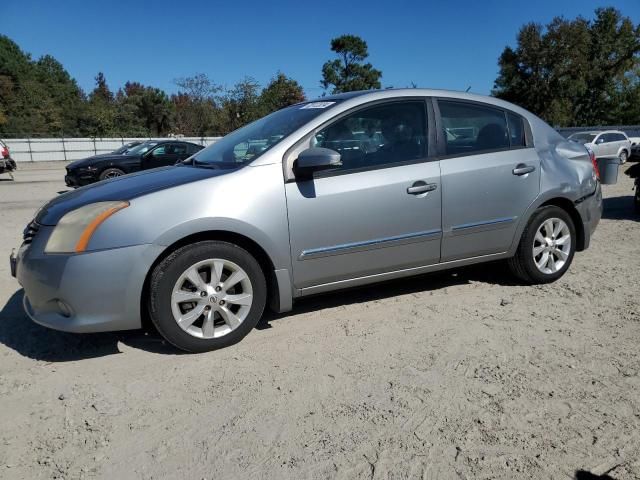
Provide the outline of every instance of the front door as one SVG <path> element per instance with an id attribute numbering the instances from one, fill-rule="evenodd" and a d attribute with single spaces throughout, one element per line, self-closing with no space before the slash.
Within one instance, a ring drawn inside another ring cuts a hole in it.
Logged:
<path id="1" fill-rule="evenodd" d="M 443 229 L 442 262 L 506 252 L 512 244 L 518 222 L 529 206 L 539 194 L 540 164 L 537 152 L 531 146 L 531 140 L 526 133 L 525 120 L 516 114 L 489 105 L 449 100 L 438 100 L 440 131 L 442 188 L 443 196 Z"/>
<path id="2" fill-rule="evenodd" d="M 364 107 L 339 119 L 316 132 L 309 145 L 333 149 L 341 153 L 342 166 L 329 171 L 317 172 L 313 178 L 286 183 L 294 283 L 297 288 L 306 288 L 391 271 L 437 263 L 440 256 L 441 222 L 441 196 L 439 163 L 428 159 L 426 103 L 421 100 L 407 100 Z"/>
<path id="3" fill-rule="evenodd" d="M 176 143 L 162 143 L 143 156 L 142 165 L 142 170 L 165 166 L 174 165 L 179 160 L 179 156 L 176 152 Z"/>

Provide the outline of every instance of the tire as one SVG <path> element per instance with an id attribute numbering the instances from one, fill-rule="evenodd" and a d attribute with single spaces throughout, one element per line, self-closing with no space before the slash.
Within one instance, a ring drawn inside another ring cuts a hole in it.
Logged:
<path id="1" fill-rule="evenodd" d="M 637 185 L 634 197 L 634 209 L 637 214 L 640 214 L 640 185 Z"/>
<path id="2" fill-rule="evenodd" d="M 508 262 L 510 268 L 514 275 L 527 284 L 541 284 L 553 282 L 561 277 L 567 270 L 572 262 L 576 246 L 576 230 L 570 215 L 564 210 L 556 206 L 547 206 L 539 209 L 532 215 L 523 233 L 515 255 Z M 550 242 L 539 242 L 540 238 L 552 238 L 546 236 L 546 227 L 542 226 L 549 221 L 555 226 L 564 223 L 565 228 Z M 548 266 L 539 267 L 536 263 L 544 263 L 545 252 L 549 258 Z M 568 247 L 565 239 L 568 234 Z M 537 236 L 540 230 L 540 237 Z"/>
<path id="3" fill-rule="evenodd" d="M 126 174 L 125 173 L 125 172 L 120 169 L 116 168 L 108 168 L 101 172 L 99 176 L 99 180 L 103 180 L 118 177 Z"/>
<path id="4" fill-rule="evenodd" d="M 626 163 L 628 159 L 628 155 L 626 151 L 625 150 L 621 151 L 621 152 L 619 156 L 620 164 L 624 164 Z"/>
<path id="5" fill-rule="evenodd" d="M 152 272 L 147 302 L 150 317 L 157 330 L 169 343 L 182 350 L 195 353 L 214 350 L 232 345 L 243 339 L 256 325 L 262 316 L 266 303 L 267 287 L 264 273 L 255 258 L 245 250 L 231 243 L 216 241 L 202 241 L 176 250 L 159 263 Z M 193 277 L 194 270 L 199 277 Z"/>

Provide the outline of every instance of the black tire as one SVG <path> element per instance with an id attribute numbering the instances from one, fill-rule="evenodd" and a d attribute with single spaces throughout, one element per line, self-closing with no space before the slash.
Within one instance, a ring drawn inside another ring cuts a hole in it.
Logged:
<path id="1" fill-rule="evenodd" d="M 637 185 L 634 197 L 634 208 L 636 213 L 640 215 L 640 185 Z"/>
<path id="2" fill-rule="evenodd" d="M 169 255 L 155 267 L 151 275 L 148 302 L 148 309 L 151 320 L 158 331 L 169 343 L 184 351 L 196 353 L 214 350 L 232 345 L 243 339 L 256 325 L 262 316 L 266 303 L 267 287 L 264 273 L 255 258 L 245 250 L 231 243 L 216 241 L 203 241 L 177 249 Z M 247 274 L 251 283 L 253 299 L 248 315 L 239 326 L 222 337 L 206 339 L 195 337 L 184 331 L 177 323 L 172 313 L 171 298 L 173 288 L 182 273 L 199 261 L 216 258 L 230 261 L 241 267 Z"/>
<path id="3" fill-rule="evenodd" d="M 508 262 L 510 268 L 513 274 L 526 284 L 541 284 L 553 282 L 562 277 L 572 263 L 577 241 L 575 226 L 571 216 L 564 210 L 556 206 L 546 206 L 538 209 L 531 217 L 523 233 L 515 255 Z M 557 271 L 553 273 L 544 273 L 537 268 L 533 256 L 533 250 L 534 240 L 536 233 L 542 224 L 547 220 L 552 218 L 558 218 L 564 221 L 569 228 L 571 239 L 571 247 L 567 259 L 562 267 Z"/>
<path id="4" fill-rule="evenodd" d="M 627 162 L 628 158 L 628 153 L 624 150 L 622 151 L 621 152 L 619 157 L 620 163 L 620 164 L 624 164 Z"/>
<path id="5" fill-rule="evenodd" d="M 103 180 L 120 176 L 125 175 L 124 171 L 118 168 L 108 168 L 101 172 L 99 176 L 99 180 Z"/>

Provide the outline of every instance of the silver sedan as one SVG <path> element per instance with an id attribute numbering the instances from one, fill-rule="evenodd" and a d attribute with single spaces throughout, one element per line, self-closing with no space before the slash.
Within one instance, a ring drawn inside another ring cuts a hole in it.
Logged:
<path id="1" fill-rule="evenodd" d="M 24 307 L 33 320 L 48 327 L 73 332 L 92 332 L 140 328 L 146 316 L 171 344 L 194 353 L 228 346 L 242 339 L 258 323 L 267 305 L 278 313 L 291 310 L 296 299 L 309 295 L 487 261 L 505 260 L 522 283 L 552 283 L 567 271 L 576 252 L 586 249 L 602 213 L 602 198 L 595 158 L 583 145 L 565 140 L 543 121 L 521 108 L 494 98 L 446 91 L 407 89 L 348 93 L 290 106 L 232 133 L 178 165 L 119 177 L 66 193 L 46 204 L 25 229 L 23 245 L 10 263 L 25 293 Z"/>

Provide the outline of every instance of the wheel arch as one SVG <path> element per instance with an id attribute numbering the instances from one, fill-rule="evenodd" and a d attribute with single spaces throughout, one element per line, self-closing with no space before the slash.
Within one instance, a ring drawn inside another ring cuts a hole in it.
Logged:
<path id="1" fill-rule="evenodd" d="M 509 255 L 515 255 L 518 246 L 520 242 L 526 226 L 529 222 L 531 218 L 539 208 L 546 206 L 556 206 L 566 211 L 573 221 L 576 232 L 576 251 L 584 251 L 587 245 L 587 239 L 584 224 L 582 218 L 573 201 L 568 198 L 555 193 L 550 195 L 545 198 L 540 198 L 535 202 L 530 205 L 520 222 L 509 251 Z"/>
<path id="2" fill-rule="evenodd" d="M 573 221 L 576 232 L 577 239 L 576 240 L 576 251 L 583 251 L 585 248 L 585 230 L 582 218 L 572 201 L 564 197 L 554 197 L 546 201 L 537 207 L 536 210 L 545 206 L 556 206 L 566 211 Z"/>
<path id="3" fill-rule="evenodd" d="M 182 247 L 202 241 L 212 240 L 232 243 L 246 250 L 257 260 L 264 273 L 267 284 L 267 299 L 270 309 L 276 312 L 281 312 L 288 309 L 288 301 L 283 299 L 283 293 L 291 290 L 291 282 L 285 282 L 282 276 L 276 274 L 276 269 L 273 261 L 266 251 L 258 242 L 247 236 L 236 232 L 221 230 L 206 230 L 189 234 L 175 241 L 166 247 L 155 260 L 146 274 L 140 299 L 140 310 L 143 325 L 147 326 L 151 325 L 146 304 L 149 293 L 151 275 L 156 266 L 174 251 Z"/>

